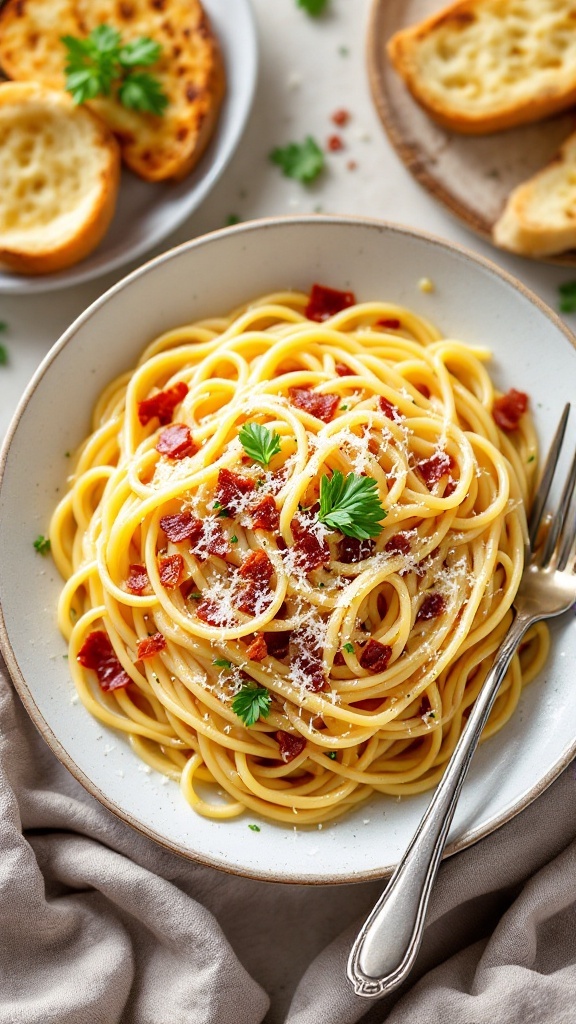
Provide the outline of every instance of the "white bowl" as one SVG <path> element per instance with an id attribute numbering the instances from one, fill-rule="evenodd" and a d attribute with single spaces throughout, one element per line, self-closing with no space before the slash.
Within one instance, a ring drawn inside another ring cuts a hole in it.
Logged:
<path id="1" fill-rule="evenodd" d="M 343 819 L 320 829 L 297 829 L 261 822 L 260 833 L 247 829 L 253 817 L 217 822 L 198 817 L 182 799 L 177 785 L 145 772 L 123 737 L 97 723 L 74 697 L 54 612 L 61 581 L 50 559 L 41 560 L 33 548 L 34 537 L 44 532 L 67 475 L 66 451 L 76 446 L 88 431 L 90 410 L 98 394 L 112 378 L 133 365 L 144 346 L 160 332 L 191 320 L 222 313 L 257 295 L 280 289 L 309 289 L 313 281 L 355 292 L 359 301 L 377 297 L 401 303 L 432 320 L 447 334 L 473 344 L 487 345 L 495 352 L 490 374 L 503 391 L 513 386 L 530 394 L 540 441 L 546 447 L 564 402 L 570 399 L 576 377 L 576 348 L 559 319 L 525 288 L 490 263 L 462 249 L 402 227 L 360 219 L 314 216 L 249 222 L 196 239 L 149 262 L 104 294 L 71 326 L 46 357 L 22 399 L 3 449 L 0 488 L 0 560 L 1 646 L 25 706 L 51 748 L 79 781 L 100 801 L 141 832 L 178 853 L 228 871 L 268 880 L 326 883 L 365 879 L 389 873 L 407 844 L 429 799 L 426 795 L 400 801 L 378 796 Z M 528 804 L 557 776 L 576 751 L 576 711 L 572 667 L 576 653 L 576 623 L 570 614 L 555 626 L 552 652 L 543 675 L 528 687 L 510 723 L 477 751 L 451 829 L 448 853 L 461 849 L 493 830 Z M 436 290 L 424 294 L 417 285 L 422 277 L 432 278 Z"/>

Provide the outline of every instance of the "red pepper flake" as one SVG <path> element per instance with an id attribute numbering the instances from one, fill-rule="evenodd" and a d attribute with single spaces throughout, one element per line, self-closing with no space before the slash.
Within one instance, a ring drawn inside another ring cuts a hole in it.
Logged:
<path id="1" fill-rule="evenodd" d="M 335 366 L 335 370 L 336 374 L 340 377 L 355 375 L 355 371 L 353 370 L 345 364 L 341 363 L 337 363 Z"/>
<path id="2" fill-rule="evenodd" d="M 332 152 L 340 151 L 345 148 L 344 143 L 341 137 L 336 134 L 332 134 L 327 141 L 327 149 Z"/>
<path id="3" fill-rule="evenodd" d="M 253 480 L 231 471 L 226 468 L 219 470 L 216 491 L 216 499 L 224 509 L 228 509 L 232 512 L 236 511 L 241 505 L 243 498 L 255 489 L 255 485 Z"/>
<path id="4" fill-rule="evenodd" d="M 280 514 L 272 495 L 267 495 L 251 510 L 252 522 L 252 530 L 261 529 L 269 531 L 275 531 L 279 529 Z"/>
<path id="5" fill-rule="evenodd" d="M 157 416 L 162 426 L 170 423 L 175 409 L 188 393 L 188 386 L 183 382 L 179 382 L 172 387 L 138 403 L 138 417 L 141 424 L 145 425 L 153 418 Z"/>
<path id="6" fill-rule="evenodd" d="M 330 550 L 325 540 L 319 540 L 315 533 L 303 523 L 296 519 L 291 522 L 291 528 L 295 542 L 294 546 L 297 558 L 297 565 L 306 573 L 329 563 L 330 559 Z"/>
<path id="7" fill-rule="evenodd" d="M 443 476 L 449 473 L 454 466 L 454 460 L 446 451 L 438 451 L 429 458 L 419 463 L 416 468 L 429 488 L 433 486 L 440 481 Z"/>
<path id="8" fill-rule="evenodd" d="M 160 526 L 170 541 L 174 543 L 178 543 L 187 539 L 199 537 L 202 531 L 202 521 L 193 515 L 188 511 L 184 511 L 176 514 L 163 516 L 160 520 Z"/>
<path id="9" fill-rule="evenodd" d="M 431 392 L 427 385 L 423 383 L 418 383 L 414 385 L 415 389 L 427 399 L 429 399 L 431 395 Z"/>
<path id="10" fill-rule="evenodd" d="M 140 595 L 150 586 L 149 578 L 145 566 L 138 564 L 130 564 L 128 577 L 126 581 L 126 589 L 132 593 Z"/>
<path id="11" fill-rule="evenodd" d="M 376 325 L 388 329 L 397 329 L 401 328 L 401 323 L 400 319 L 391 317 L 392 318 L 382 318 L 376 321 Z"/>
<path id="12" fill-rule="evenodd" d="M 102 630 L 95 630 L 87 636 L 76 658 L 82 666 L 95 671 L 102 690 L 107 692 L 126 687 L 131 681 L 130 677 L 121 664 L 115 653 L 110 640 L 106 632 Z"/>
<path id="13" fill-rule="evenodd" d="M 341 399 L 339 395 L 332 393 L 327 393 L 321 394 L 308 388 L 300 387 L 288 387 L 289 399 L 292 404 L 326 423 L 331 421 L 337 408 L 340 403 Z"/>
<path id="14" fill-rule="evenodd" d="M 274 631 L 263 634 L 267 648 L 268 654 L 278 659 L 284 658 L 288 655 L 289 645 L 291 635 L 291 631 Z"/>
<path id="15" fill-rule="evenodd" d="M 388 419 L 395 421 L 400 418 L 400 414 L 399 409 L 384 396 L 379 396 L 379 407 L 380 409 Z"/>
<path id="16" fill-rule="evenodd" d="M 279 746 L 281 760 L 285 763 L 288 763 L 295 759 L 304 749 L 306 745 L 306 740 L 302 736 L 282 731 L 277 731 L 275 735 Z"/>
<path id="17" fill-rule="evenodd" d="M 265 637 L 262 633 L 257 633 L 249 645 L 246 650 L 246 655 L 251 661 L 261 662 L 268 654 L 268 650 Z"/>
<path id="18" fill-rule="evenodd" d="M 174 554 L 160 559 L 159 564 L 159 574 L 160 580 L 163 586 L 168 589 L 175 589 L 181 585 L 184 567 L 184 560 L 180 554 Z"/>
<path id="19" fill-rule="evenodd" d="M 362 667 L 376 673 L 384 672 L 388 665 L 392 652 L 392 648 L 377 641 L 371 638 L 362 650 L 359 658 L 359 662 Z"/>
<path id="20" fill-rule="evenodd" d="M 156 632 L 151 636 L 143 639 L 138 642 L 137 649 L 137 658 L 141 660 L 153 657 L 153 656 L 166 648 L 167 644 L 164 636 L 160 632 Z"/>
<path id="21" fill-rule="evenodd" d="M 443 613 L 445 609 L 445 599 L 440 593 L 434 592 L 426 595 L 422 603 L 416 617 L 416 622 L 429 620 L 437 617 Z"/>
<path id="22" fill-rule="evenodd" d="M 194 455 L 199 449 L 193 440 L 188 426 L 179 423 L 170 425 L 161 432 L 156 445 L 156 449 L 160 454 L 173 459 L 182 459 L 185 457 Z"/>
<path id="23" fill-rule="evenodd" d="M 305 315 L 308 319 L 320 322 L 356 303 L 355 293 L 334 289 L 315 283 L 312 287 L 308 304 L 305 310 Z"/>
<path id="24" fill-rule="evenodd" d="M 524 393 L 512 388 L 507 393 L 496 400 L 493 405 L 492 414 L 494 420 L 499 428 L 505 431 L 509 432 L 517 429 L 521 418 L 528 408 L 528 395 Z"/>
<path id="25" fill-rule="evenodd" d="M 216 626 L 220 626 L 229 625 L 228 617 L 225 611 L 221 608 L 216 600 L 209 598 L 203 598 L 198 605 L 196 609 L 196 613 L 199 619 L 209 625 Z"/>
<path id="26" fill-rule="evenodd" d="M 333 123 L 341 127 L 345 126 L 350 119 L 350 112 L 347 110 L 342 108 L 337 110 L 332 114 L 331 119 Z"/>
<path id="27" fill-rule="evenodd" d="M 340 544 L 339 555 L 339 561 L 348 564 L 356 563 L 368 557 L 372 554 L 374 547 L 374 541 L 371 539 L 360 539 L 344 536 Z"/>
<path id="28" fill-rule="evenodd" d="M 408 554 L 411 550 L 411 544 L 409 539 L 404 533 L 398 533 L 389 538 L 385 545 L 385 550 L 390 553 L 397 553 Z"/>
<path id="29" fill-rule="evenodd" d="M 235 607 L 247 614 L 258 614 L 262 609 L 262 599 L 269 594 L 270 581 L 274 571 L 273 566 L 265 552 L 260 550 L 250 552 L 238 571 L 242 581 L 234 598 Z"/>

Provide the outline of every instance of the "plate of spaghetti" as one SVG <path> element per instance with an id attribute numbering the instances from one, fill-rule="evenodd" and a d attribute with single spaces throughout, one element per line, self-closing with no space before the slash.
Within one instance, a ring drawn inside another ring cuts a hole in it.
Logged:
<path id="1" fill-rule="evenodd" d="M 90 792 L 137 829 L 183 855 L 239 874 L 279 881 L 338 882 L 381 876 L 392 870 L 440 777 L 513 615 L 512 605 L 523 569 L 526 517 L 538 480 L 539 452 L 549 441 L 576 370 L 576 350 L 560 321 L 524 288 L 493 265 L 459 248 L 393 225 L 347 218 L 307 217 L 254 222 L 207 235 L 159 257 L 124 279 L 88 309 L 53 347 L 22 400 L 3 451 L 0 492 L 2 649 L 26 708 L 56 754 Z M 568 662 L 576 650 L 574 621 L 565 619 L 550 630 L 542 623 L 531 631 L 507 674 L 457 809 L 448 854 L 494 830 L 537 796 L 574 756 L 576 727 Z"/>

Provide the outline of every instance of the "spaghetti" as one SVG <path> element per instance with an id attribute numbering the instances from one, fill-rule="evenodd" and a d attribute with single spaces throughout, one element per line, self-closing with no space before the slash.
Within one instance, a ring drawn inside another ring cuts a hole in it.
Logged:
<path id="1" fill-rule="evenodd" d="M 215 819 L 231 818 L 247 810 L 290 824 L 322 823 L 344 813 L 376 792 L 401 796 L 417 793 L 437 784 L 508 626 L 523 567 L 525 521 L 536 470 L 536 440 L 523 393 L 496 394 L 485 366 L 490 352 L 445 338 L 422 317 L 389 302 L 357 303 L 353 294 L 314 286 L 311 296 L 292 292 L 267 295 L 229 315 L 170 330 L 147 347 L 137 367 L 109 385 L 95 407 L 92 433 L 80 448 L 68 491 L 54 512 L 50 528 L 51 550 L 65 582 L 59 603 L 59 625 L 69 642 L 69 663 L 80 697 L 91 715 L 128 735 L 135 752 L 152 767 L 180 781 L 183 794 L 197 812 Z M 546 627 L 537 625 L 512 661 L 484 734 L 498 731 L 514 711 L 523 686 L 539 671 L 549 649 Z"/>

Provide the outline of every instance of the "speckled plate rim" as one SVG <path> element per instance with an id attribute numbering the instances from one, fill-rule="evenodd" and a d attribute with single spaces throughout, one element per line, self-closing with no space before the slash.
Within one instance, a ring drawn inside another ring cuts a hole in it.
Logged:
<path id="1" fill-rule="evenodd" d="M 127 287 L 135 278 L 145 276 L 160 264 L 171 260 L 181 252 L 205 245 L 208 240 L 233 232 L 246 233 L 288 223 L 358 224 L 424 241 L 443 250 L 450 250 L 465 260 L 480 267 L 504 281 L 538 309 L 561 333 L 572 348 L 576 351 L 576 338 L 553 310 L 519 280 L 485 257 L 475 253 L 463 246 L 432 234 L 390 221 L 350 215 L 289 215 L 248 221 L 236 226 L 213 231 L 175 247 L 151 259 L 127 275 L 96 299 L 69 327 L 52 347 L 36 371 L 19 402 L 0 451 L 0 498 L 3 479 L 12 441 L 22 417 L 46 370 L 63 348 L 73 340 L 78 329 L 96 314 L 101 306 L 115 293 Z M 265 881 L 314 885 L 347 884 L 389 877 L 396 864 L 391 863 L 343 877 L 329 875 L 313 879 L 296 871 L 290 876 L 232 867 L 224 857 L 199 855 L 180 845 L 170 841 L 111 800 L 75 762 L 44 718 L 29 688 L 8 634 L 3 609 L 0 603 L 0 648 L 16 690 L 30 718 L 54 754 L 83 788 L 119 819 L 129 825 L 139 834 L 151 839 L 166 850 L 190 861 L 221 870 L 229 874 Z M 444 852 L 445 859 L 469 847 L 491 834 L 526 808 L 548 788 L 576 756 L 576 735 L 573 741 L 561 751 L 556 761 L 537 783 L 523 792 L 499 813 L 485 820 L 481 826 L 468 828 L 459 838 L 448 844 Z"/>

